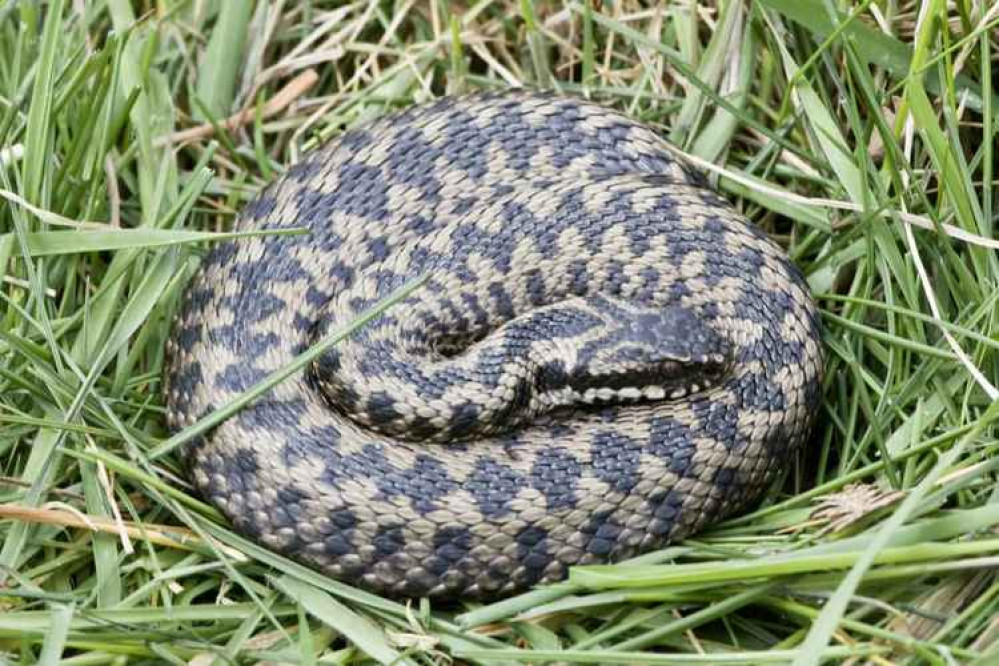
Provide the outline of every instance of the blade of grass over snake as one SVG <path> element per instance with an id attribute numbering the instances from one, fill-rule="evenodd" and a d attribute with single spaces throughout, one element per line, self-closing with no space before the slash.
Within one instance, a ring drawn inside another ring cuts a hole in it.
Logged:
<path id="1" fill-rule="evenodd" d="M 338 343 L 397 303 L 410 295 L 426 281 L 427 277 L 423 276 L 402 286 L 340 330 L 334 331 L 311 347 L 297 356 L 294 361 L 283 368 L 272 373 L 235 399 L 167 439 L 149 453 L 150 459 L 155 459 L 167 454 L 194 438 L 200 436 L 221 423 L 282 381 L 304 368 Z"/>

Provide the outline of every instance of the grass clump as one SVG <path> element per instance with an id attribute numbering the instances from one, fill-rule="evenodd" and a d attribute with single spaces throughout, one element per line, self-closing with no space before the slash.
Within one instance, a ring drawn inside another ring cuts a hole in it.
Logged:
<path id="1" fill-rule="evenodd" d="M 996 236 L 999 8 L 984 0 L 877 1 L 771 0 L 687 3 L 478 1 L 458 5 L 435 1 L 353 2 L 144 2 L 0 2 L 0 663 L 474 663 L 760 663 L 987 664 L 999 661 L 998 415 L 999 260 Z M 164 342 L 181 290 L 206 242 L 225 241 L 235 212 L 265 183 L 319 142 L 395 108 L 443 94 L 520 85 L 539 86 L 590 97 L 658 127 L 759 225 L 787 246 L 822 307 L 829 360 L 821 424 L 812 443 L 758 509 L 680 544 L 620 566 L 578 568 L 566 582 L 487 606 L 401 605 L 337 583 L 244 541 L 187 490 L 179 455 L 191 433 L 168 439 L 158 392 Z"/>

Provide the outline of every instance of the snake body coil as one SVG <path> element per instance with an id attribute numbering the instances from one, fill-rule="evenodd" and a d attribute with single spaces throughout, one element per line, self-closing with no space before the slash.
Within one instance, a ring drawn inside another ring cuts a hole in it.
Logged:
<path id="1" fill-rule="evenodd" d="M 818 403 L 822 364 L 816 312 L 802 280 L 781 251 L 672 156 L 652 130 L 610 110 L 579 100 L 532 93 L 502 93 L 441 100 L 379 120 L 366 129 L 348 132 L 292 168 L 243 210 L 238 229 L 307 227 L 309 234 L 255 237 L 213 247 L 188 288 L 167 350 L 166 393 L 170 428 L 183 428 L 234 398 L 416 276 L 429 276 L 426 285 L 301 373 L 284 382 L 188 448 L 196 488 L 250 538 L 346 581 L 392 595 L 492 597 L 563 577 L 569 565 L 618 560 L 662 546 L 745 506 L 757 496 L 806 435 Z"/>

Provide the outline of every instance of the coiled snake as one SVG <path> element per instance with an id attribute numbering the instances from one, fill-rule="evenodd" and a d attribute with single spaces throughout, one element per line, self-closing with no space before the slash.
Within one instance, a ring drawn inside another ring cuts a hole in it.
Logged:
<path id="1" fill-rule="evenodd" d="M 166 350 L 168 426 L 179 430 L 226 403 L 417 275 L 428 276 L 423 288 L 189 447 L 188 459 L 196 488 L 224 512 L 241 533 L 338 578 L 388 595 L 494 597 L 564 577 L 569 565 L 620 560 L 680 538 L 747 505 L 761 492 L 807 433 L 819 400 L 822 360 L 816 311 L 801 278 L 782 251 L 668 152 L 663 140 L 643 125 L 593 103 L 538 93 L 510 92 L 438 100 L 376 121 L 313 152 L 243 209 L 238 229 L 308 227 L 308 235 L 258 236 L 213 247 L 189 285 Z"/>

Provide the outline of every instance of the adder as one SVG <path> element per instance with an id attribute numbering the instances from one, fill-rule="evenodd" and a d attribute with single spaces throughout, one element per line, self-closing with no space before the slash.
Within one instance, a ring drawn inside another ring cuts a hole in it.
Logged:
<path id="1" fill-rule="evenodd" d="M 416 276 L 427 276 L 426 285 L 321 358 L 189 446 L 186 454 L 194 486 L 246 535 L 333 577 L 393 596 L 495 597 L 563 578 L 571 565 L 619 561 L 686 536 L 753 503 L 806 438 L 819 402 L 822 360 L 817 314 L 805 284 L 783 251 L 718 195 L 647 126 L 591 102 L 542 93 L 504 92 L 445 99 L 403 110 L 340 136 L 295 165 L 242 210 L 237 229 L 307 228 L 308 234 L 252 237 L 212 247 L 187 289 L 167 348 L 165 397 L 170 428 L 182 429 L 231 400 Z"/>

